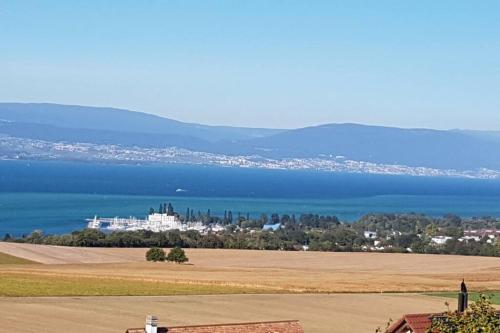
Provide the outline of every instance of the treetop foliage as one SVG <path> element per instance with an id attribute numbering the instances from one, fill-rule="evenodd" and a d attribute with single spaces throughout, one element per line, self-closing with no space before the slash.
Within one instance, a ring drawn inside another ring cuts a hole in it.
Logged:
<path id="1" fill-rule="evenodd" d="M 162 262 L 165 261 L 166 257 L 165 252 L 163 249 L 156 247 L 151 247 L 146 253 L 146 260 L 155 262 L 160 261 Z"/>
<path id="2" fill-rule="evenodd" d="M 172 262 L 179 263 L 183 263 L 188 262 L 189 259 L 187 257 L 184 250 L 182 248 L 178 247 L 175 247 L 171 249 L 166 258 L 167 261 Z"/>

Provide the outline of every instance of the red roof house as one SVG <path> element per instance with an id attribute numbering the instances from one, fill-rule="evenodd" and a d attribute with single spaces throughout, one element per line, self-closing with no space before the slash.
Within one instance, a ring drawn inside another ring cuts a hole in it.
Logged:
<path id="1" fill-rule="evenodd" d="M 432 323 L 432 316 L 436 314 L 407 314 L 390 326 L 386 333 L 427 333 L 431 327 Z"/>

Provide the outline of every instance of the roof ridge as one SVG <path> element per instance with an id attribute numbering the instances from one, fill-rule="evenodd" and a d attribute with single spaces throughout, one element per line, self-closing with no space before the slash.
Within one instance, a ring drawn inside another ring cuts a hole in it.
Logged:
<path id="1" fill-rule="evenodd" d="M 210 324 L 191 325 L 181 326 L 170 326 L 169 328 L 186 328 L 205 327 L 211 327 L 232 326 L 241 326 L 250 325 L 265 324 L 269 324 L 290 323 L 299 323 L 299 320 L 281 320 L 277 321 L 270 321 L 248 322 L 232 323 Z"/>
<path id="2" fill-rule="evenodd" d="M 411 314 L 406 314 L 404 315 L 405 317 L 410 316 L 422 316 L 429 315 L 427 316 L 436 315 L 440 313 L 413 313 Z"/>

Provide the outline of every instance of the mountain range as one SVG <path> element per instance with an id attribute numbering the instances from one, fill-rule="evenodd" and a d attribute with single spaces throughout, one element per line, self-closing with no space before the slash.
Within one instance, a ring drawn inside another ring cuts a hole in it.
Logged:
<path id="1" fill-rule="evenodd" d="M 146 113 L 113 108 L 76 106 L 42 103 L 27 104 L 21 103 L 0 103 L 0 135 L 56 142 L 106 144 L 118 145 L 126 147 L 164 148 L 172 146 L 189 150 L 229 155 L 256 155 L 268 158 L 280 159 L 287 158 L 313 158 L 326 159 L 337 158 L 375 163 L 444 169 L 469 170 L 484 168 L 500 171 L 500 132 L 488 131 L 456 130 L 411 129 L 353 124 L 328 124 L 289 130 L 277 129 L 212 126 L 182 122 Z"/>

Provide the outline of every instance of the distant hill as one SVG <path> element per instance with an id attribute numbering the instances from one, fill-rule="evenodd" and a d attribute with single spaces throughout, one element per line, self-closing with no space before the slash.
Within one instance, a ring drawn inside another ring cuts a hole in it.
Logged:
<path id="1" fill-rule="evenodd" d="M 211 126 L 181 122 L 144 113 L 118 109 L 50 104 L 32 104 L 0 103 L 0 133 L 18 137 L 51 141 L 82 142 L 128 146 L 151 147 L 167 147 L 174 146 L 186 149 L 230 155 L 258 155 L 271 158 L 321 158 L 326 159 L 339 158 L 383 164 L 397 164 L 415 167 L 427 167 L 443 169 L 472 170 L 482 168 L 500 170 L 500 132 L 453 130 L 408 129 L 354 124 L 329 124 L 290 130 Z"/>
<path id="2" fill-rule="evenodd" d="M 177 135 L 188 136 L 212 142 L 223 140 L 233 141 L 256 138 L 278 133 L 282 130 L 274 129 L 246 128 L 223 126 L 210 126 L 183 122 L 145 113 L 113 108 L 66 105 L 43 103 L 0 103 L 0 119 L 16 122 L 50 125 L 62 128 L 87 129 L 122 132 L 144 133 L 162 135 Z"/>
<path id="3" fill-rule="evenodd" d="M 247 152 L 259 152 L 263 155 L 277 157 L 312 157 L 325 156 L 329 157 L 342 156 L 354 160 L 388 164 L 399 164 L 411 166 L 423 166 L 437 168 L 474 169 L 482 167 L 500 170 L 500 141 L 488 132 L 482 132 L 481 136 L 477 132 L 432 130 L 428 129 L 408 129 L 352 124 L 330 124 L 320 126 L 303 128 L 284 132 L 264 138 L 255 139 L 246 143 Z"/>
<path id="4" fill-rule="evenodd" d="M 500 131 L 488 131 L 468 130 L 453 130 L 456 132 L 468 135 L 477 137 L 488 141 L 499 142 L 500 142 Z"/>

